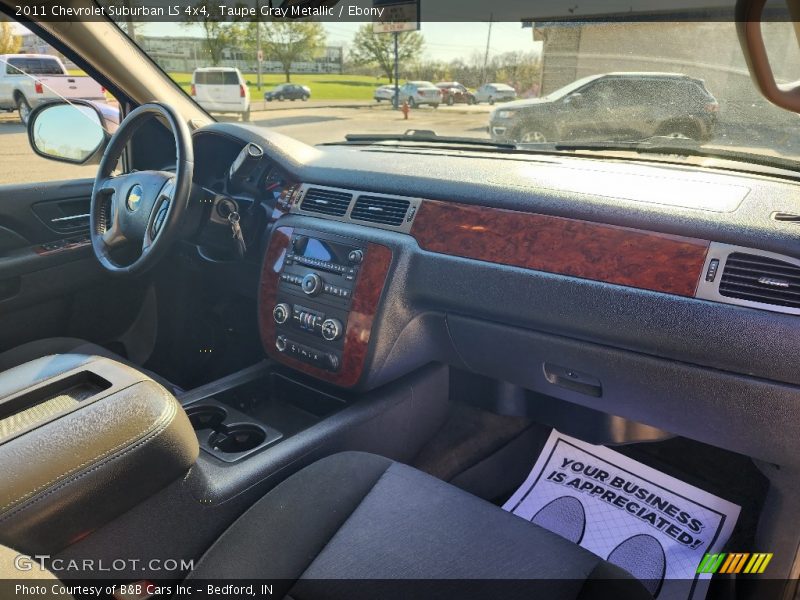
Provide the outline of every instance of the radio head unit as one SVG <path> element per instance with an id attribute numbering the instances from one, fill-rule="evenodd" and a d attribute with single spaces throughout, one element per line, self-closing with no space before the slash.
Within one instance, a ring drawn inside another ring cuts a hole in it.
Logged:
<path id="1" fill-rule="evenodd" d="M 275 348 L 280 352 L 319 368 L 335 372 L 341 367 L 345 328 L 348 321 L 355 283 L 364 255 L 364 248 L 355 241 L 304 232 L 297 232 L 292 235 L 279 276 L 278 297 L 272 313 L 276 328 Z"/>

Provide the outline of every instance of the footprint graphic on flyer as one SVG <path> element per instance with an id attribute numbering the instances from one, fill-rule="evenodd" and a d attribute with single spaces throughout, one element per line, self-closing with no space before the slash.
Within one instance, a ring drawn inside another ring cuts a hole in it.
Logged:
<path id="1" fill-rule="evenodd" d="M 553 500 L 540 509 L 532 518 L 532 522 L 573 542 L 579 544 L 583 538 L 586 522 L 585 511 L 582 504 L 577 498 L 570 496 L 562 496 Z"/>
<path id="2" fill-rule="evenodd" d="M 607 560 L 611 563 L 624 569 L 640 580 L 653 596 L 657 597 L 661 589 L 666 571 L 666 557 L 663 547 L 657 539 L 650 535 L 644 534 L 639 534 L 622 541 L 609 555 Z"/>

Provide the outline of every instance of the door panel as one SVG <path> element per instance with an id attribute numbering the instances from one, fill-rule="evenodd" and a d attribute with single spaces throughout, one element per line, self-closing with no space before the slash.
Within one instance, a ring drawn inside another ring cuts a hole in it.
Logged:
<path id="1" fill-rule="evenodd" d="M 36 154 L 30 146 L 27 128 L 19 120 L 16 114 L 4 114 L 0 115 L 0 352 L 32 340 L 60 336 L 78 337 L 102 344 L 112 344 L 126 333 L 138 314 L 150 280 L 112 278 L 99 266 L 88 240 L 90 198 L 97 164 L 79 165 L 49 160 Z M 165 143 L 155 149 L 148 147 L 143 168 L 161 168 L 175 157 L 174 144 Z M 48 41 L 32 35 L 31 43 L 42 48 L 48 47 Z M 139 131 L 141 137 L 154 126 L 159 132 L 163 129 L 154 121 Z M 106 100 L 110 108 L 118 105 L 117 100 L 108 94 Z M 148 159 L 157 163 L 151 167 Z"/>
<path id="2" fill-rule="evenodd" d="M 98 284 L 104 276 L 88 243 L 88 211 L 92 180 L 75 181 L 0 186 L 0 351 L 37 338 L 67 335 L 67 319 L 75 293 Z"/>

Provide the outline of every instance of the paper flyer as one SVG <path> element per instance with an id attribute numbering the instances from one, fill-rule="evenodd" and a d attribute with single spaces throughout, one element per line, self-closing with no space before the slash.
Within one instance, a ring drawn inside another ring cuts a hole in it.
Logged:
<path id="1" fill-rule="evenodd" d="M 605 447 L 588 444 L 554 430 L 527 479 L 504 506 L 505 510 L 557 533 L 601 557 L 625 569 L 641 580 L 651 593 L 660 600 L 703 600 L 711 575 L 695 573 L 705 554 L 719 552 L 730 536 L 739 515 L 740 507 L 642 464 Z"/>

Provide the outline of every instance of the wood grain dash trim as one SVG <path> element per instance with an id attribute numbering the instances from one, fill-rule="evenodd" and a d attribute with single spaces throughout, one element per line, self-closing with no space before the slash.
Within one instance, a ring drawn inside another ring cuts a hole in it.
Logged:
<path id="1" fill-rule="evenodd" d="M 708 241 L 580 220 L 503 209 L 427 200 L 421 206 L 410 231 L 422 249 L 427 251 L 582 278 L 689 297 L 694 296 L 709 246 Z"/>

